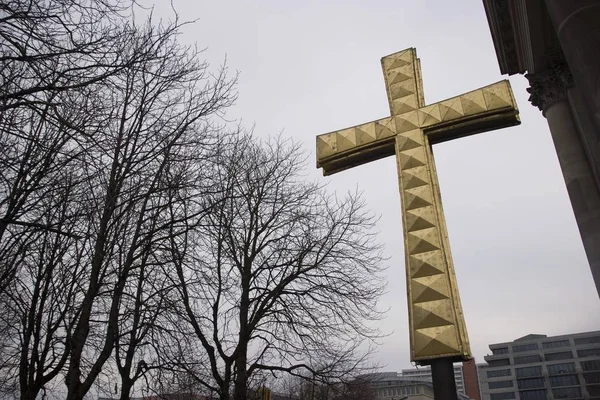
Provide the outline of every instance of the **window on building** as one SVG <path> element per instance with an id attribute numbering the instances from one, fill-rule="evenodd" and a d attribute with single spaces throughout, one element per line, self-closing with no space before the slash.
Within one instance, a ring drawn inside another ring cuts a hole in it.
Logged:
<path id="1" fill-rule="evenodd" d="M 591 337 L 578 338 L 574 339 L 575 346 L 576 345 L 582 345 L 589 344 L 600 343 L 600 336 L 589 336 Z"/>
<path id="2" fill-rule="evenodd" d="M 492 360 L 488 361 L 488 365 L 491 367 L 504 366 L 510 365 L 510 360 L 508 359 L 499 359 L 497 360 Z"/>
<path id="3" fill-rule="evenodd" d="M 556 399 L 562 399 L 577 398 L 582 397 L 580 388 L 578 387 L 570 387 L 568 388 L 563 388 L 553 389 L 552 392 L 555 400 Z"/>
<path id="4" fill-rule="evenodd" d="M 509 369 L 503 369 L 501 370 L 497 370 L 487 371 L 487 377 L 490 378 L 498 377 L 509 376 L 511 375 L 511 370 Z"/>
<path id="5" fill-rule="evenodd" d="M 538 353 L 533 355 L 523 356 L 518 357 L 514 357 L 514 364 L 526 364 L 530 363 L 541 362 L 541 357 Z"/>
<path id="6" fill-rule="evenodd" d="M 600 348 L 591 348 L 593 349 L 588 349 L 578 350 L 577 353 L 579 357 L 598 356 L 600 356 Z"/>
<path id="7" fill-rule="evenodd" d="M 489 389 L 495 389 L 502 388 L 513 387 L 513 381 L 511 380 L 506 380 L 504 381 L 488 382 Z"/>
<path id="8" fill-rule="evenodd" d="M 513 345 L 512 348 L 513 352 L 522 352 L 527 351 L 538 350 L 539 348 L 538 344 L 536 343 L 531 343 L 529 344 L 517 345 Z"/>
<path id="9" fill-rule="evenodd" d="M 504 347 L 502 348 L 497 348 L 491 349 L 493 355 L 508 354 L 509 352 L 508 347 Z"/>
<path id="10" fill-rule="evenodd" d="M 551 375 L 562 374 L 566 373 L 575 372 L 575 364 L 573 363 L 560 363 L 562 364 L 557 364 L 547 365 L 548 374 Z"/>
<path id="11" fill-rule="evenodd" d="M 542 376 L 542 370 L 541 366 L 535 366 L 533 367 L 529 367 L 519 368 L 515 369 L 517 378 L 535 377 Z"/>
<path id="12" fill-rule="evenodd" d="M 517 380 L 519 390 L 520 389 L 534 389 L 545 388 L 544 379 L 542 378 L 529 378 L 527 379 L 521 379 Z"/>
<path id="13" fill-rule="evenodd" d="M 544 389 L 539 389 L 537 390 L 519 391 L 520 399 L 523 400 L 547 400 L 547 391 Z"/>
<path id="14" fill-rule="evenodd" d="M 577 377 L 577 375 L 563 375 L 561 376 L 554 376 L 550 377 L 550 383 L 551 387 L 571 386 L 578 385 L 579 385 L 579 381 Z"/>
<path id="15" fill-rule="evenodd" d="M 568 352 L 547 353 L 544 355 L 546 361 L 552 361 L 568 359 L 572 359 L 573 355 L 571 351 L 566 351 Z"/>
<path id="16" fill-rule="evenodd" d="M 600 360 L 593 360 L 591 361 L 585 361 L 581 362 L 581 366 L 584 372 L 585 371 L 596 371 L 600 370 Z"/>
<path id="17" fill-rule="evenodd" d="M 584 372 L 583 374 L 585 382 L 588 384 L 596 384 L 600 383 L 600 372 Z"/>
<path id="18" fill-rule="evenodd" d="M 493 400 L 505 400 L 514 399 L 516 398 L 515 393 L 516 392 L 504 392 L 500 393 L 494 393 L 490 394 L 490 399 Z"/>
<path id="19" fill-rule="evenodd" d="M 570 341 L 568 340 L 560 340 L 558 341 L 546 342 L 542 343 L 542 347 L 545 349 L 550 349 L 555 348 L 566 347 L 570 346 Z"/>
<path id="20" fill-rule="evenodd" d="M 586 385 L 586 388 L 590 396 L 600 396 L 600 385 Z"/>

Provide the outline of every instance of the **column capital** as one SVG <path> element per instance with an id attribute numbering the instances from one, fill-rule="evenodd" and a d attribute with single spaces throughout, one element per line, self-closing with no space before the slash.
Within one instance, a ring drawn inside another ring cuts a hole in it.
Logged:
<path id="1" fill-rule="evenodd" d="M 532 104 L 540 109 L 544 115 L 548 107 L 558 101 L 565 100 L 567 96 L 567 90 L 574 85 L 573 79 L 567 63 L 557 63 L 550 66 L 544 71 L 537 73 L 532 73 L 524 75 L 529 80 L 530 87 L 526 90 L 531 94 L 529 100 Z"/>

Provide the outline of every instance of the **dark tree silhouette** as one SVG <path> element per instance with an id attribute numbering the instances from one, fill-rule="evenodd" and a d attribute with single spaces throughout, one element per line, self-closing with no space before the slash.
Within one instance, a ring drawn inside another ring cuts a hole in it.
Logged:
<path id="1" fill-rule="evenodd" d="M 310 377 L 314 380 L 334 380 L 362 367 L 365 360 L 364 342 L 377 336 L 378 332 L 369 328 L 367 323 L 382 316 L 376 309 L 376 302 L 384 286 L 379 274 L 382 268 L 380 248 L 374 240 L 374 219 L 365 209 L 363 201 L 354 193 L 338 199 L 316 183 L 307 182 L 301 175 L 304 157 L 298 146 L 280 139 L 259 142 L 251 137 L 242 137 L 224 152 L 213 174 L 215 191 L 212 201 L 215 205 L 197 227 L 172 246 L 184 316 L 191 329 L 187 336 L 195 339 L 183 353 L 188 356 L 179 364 L 224 400 L 232 393 L 235 400 L 245 400 L 249 381 L 256 373 L 286 373 Z M 200 347 L 206 356 L 200 358 L 206 365 L 191 368 Z"/>
<path id="2" fill-rule="evenodd" d="M 169 273 L 166 256 L 173 237 L 205 211 L 202 196 L 207 189 L 204 166 L 226 135 L 214 121 L 235 100 L 234 79 L 227 78 L 225 66 L 212 71 L 195 48 L 180 45 L 176 39 L 183 24 L 179 21 L 154 23 L 151 16 L 141 25 L 127 15 L 129 4 L 115 0 L 50 0 L 42 1 L 10 0 L 0 5 L 0 59 L 2 63 L 0 101 L 0 281 L 2 352 L 0 356 L 0 380 L 3 389 L 12 390 L 24 399 L 33 399 L 49 385 L 65 382 L 68 399 L 82 399 L 102 373 L 113 370 L 120 379 L 121 396 L 127 399 L 135 382 L 151 369 L 159 367 L 153 343 L 162 339 L 160 319 L 173 302 L 169 297 L 173 287 L 163 275 Z M 190 221 L 182 223 L 179 208 L 186 208 Z"/>

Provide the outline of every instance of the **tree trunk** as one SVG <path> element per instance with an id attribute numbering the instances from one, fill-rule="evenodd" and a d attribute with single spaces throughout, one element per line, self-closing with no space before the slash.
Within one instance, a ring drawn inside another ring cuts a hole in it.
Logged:
<path id="1" fill-rule="evenodd" d="M 133 381 L 130 379 L 123 379 L 122 377 L 121 384 L 121 389 L 120 400 L 129 400 L 130 398 L 130 393 L 133 385 Z"/>
<path id="2" fill-rule="evenodd" d="M 234 385 L 234 400 L 247 400 L 247 370 L 246 366 L 247 350 L 247 343 L 240 343 L 240 347 L 243 347 L 243 351 L 241 348 L 239 354 L 235 361 L 235 373 L 236 375 Z"/>
<path id="3" fill-rule="evenodd" d="M 35 400 L 37 396 L 37 391 L 33 390 L 30 388 L 28 388 L 25 390 L 24 391 L 22 387 L 20 395 L 20 400 Z"/>
<path id="4" fill-rule="evenodd" d="M 222 387 L 220 388 L 221 390 L 219 394 L 219 400 L 230 400 L 230 392 L 229 381 L 224 381 L 224 383 Z"/>
<path id="5" fill-rule="evenodd" d="M 248 318 L 250 302 L 249 297 L 251 270 L 251 262 L 247 257 L 244 261 L 244 266 L 242 276 L 242 291 L 240 301 L 240 318 L 239 316 L 240 327 L 239 336 L 234 365 L 235 376 L 234 387 L 234 400 L 247 400 L 247 361 L 248 341 L 250 336 L 248 330 Z"/>

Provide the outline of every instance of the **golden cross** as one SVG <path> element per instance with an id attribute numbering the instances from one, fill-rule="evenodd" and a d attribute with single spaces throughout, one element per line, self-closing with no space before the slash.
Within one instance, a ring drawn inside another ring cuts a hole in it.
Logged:
<path id="1" fill-rule="evenodd" d="M 437 143 L 486 131 L 519 124 L 518 110 L 509 82 L 505 80 L 425 107 L 422 85 L 420 61 L 416 56 L 416 50 L 412 48 L 381 58 L 391 116 L 353 127 L 317 136 L 317 167 L 322 167 L 325 176 L 387 156 L 396 154 L 402 207 L 411 352 L 411 360 L 421 364 L 428 364 L 432 359 L 451 358 L 457 361 L 470 359 L 470 349 L 452 261 L 431 145 Z"/>

